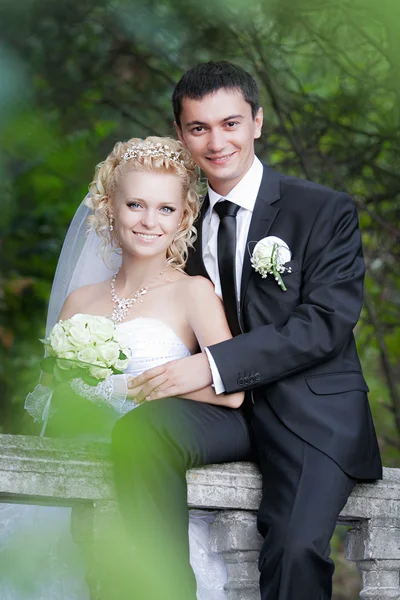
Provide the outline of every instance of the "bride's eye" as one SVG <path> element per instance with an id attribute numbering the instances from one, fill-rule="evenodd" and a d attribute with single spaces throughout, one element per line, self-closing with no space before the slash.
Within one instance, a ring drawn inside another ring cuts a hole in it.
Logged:
<path id="1" fill-rule="evenodd" d="M 141 208 L 141 205 L 137 202 L 130 202 L 126 205 L 130 208 Z"/>
<path id="2" fill-rule="evenodd" d="M 165 206 L 161 208 L 161 211 L 167 214 L 175 212 L 176 209 L 172 207 L 169 206 Z"/>

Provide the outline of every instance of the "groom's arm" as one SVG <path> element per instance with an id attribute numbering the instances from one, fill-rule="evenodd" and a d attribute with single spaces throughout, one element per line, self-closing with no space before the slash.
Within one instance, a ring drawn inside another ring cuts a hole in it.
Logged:
<path id="1" fill-rule="evenodd" d="M 277 328 L 271 324 L 259 327 L 232 339 L 208 346 L 222 380 L 226 393 L 249 390 L 268 384 L 328 360 L 340 352 L 349 339 L 353 329 L 358 320 L 362 305 L 365 268 L 356 208 L 349 195 L 336 193 L 323 204 L 314 221 L 309 238 L 303 262 L 302 302 L 292 313 L 284 327 Z M 150 370 L 137 378 L 144 387 L 149 399 L 164 398 L 166 389 L 173 386 L 177 395 L 203 388 L 212 383 L 211 372 L 204 352 Z M 163 383 L 160 387 L 152 384 L 162 372 Z"/>
<path id="2" fill-rule="evenodd" d="M 242 389 L 251 389 L 268 384 L 327 360 L 339 353 L 347 342 L 358 320 L 362 305 L 365 268 L 362 253 L 361 237 L 355 205 L 346 194 L 335 194 L 331 201 L 325 203 L 316 218 L 311 231 L 303 264 L 302 302 L 292 313 L 286 324 L 280 328 L 270 325 L 261 326 L 225 342 L 208 347 L 216 365 L 227 393 Z"/>
<path id="3" fill-rule="evenodd" d="M 201 351 L 189 356 L 169 362 L 154 368 L 132 379 L 128 385 L 136 403 L 141 403 L 147 400 L 171 396 L 179 396 L 190 400 L 234 408 L 238 408 L 244 400 L 244 392 L 240 390 L 232 394 L 218 394 L 212 385 L 211 370 L 207 359 L 203 351 L 206 345 L 213 345 L 232 337 L 221 301 L 215 293 L 213 284 L 207 279 L 198 277 L 184 277 L 176 289 L 179 302 L 177 309 L 180 313 L 180 318 L 185 317 L 187 332 L 192 331 Z M 151 395 L 156 390 L 157 396 Z"/>

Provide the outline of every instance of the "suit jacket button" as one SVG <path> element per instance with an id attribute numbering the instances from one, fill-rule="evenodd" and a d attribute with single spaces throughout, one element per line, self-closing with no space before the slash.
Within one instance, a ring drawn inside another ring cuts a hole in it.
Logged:
<path id="1" fill-rule="evenodd" d="M 250 377 L 246 376 L 244 378 L 244 383 L 247 384 L 249 383 L 249 378 Z"/>
<path id="2" fill-rule="evenodd" d="M 256 381 L 255 376 L 250 376 L 250 383 L 254 383 Z"/>
<path id="3" fill-rule="evenodd" d="M 243 386 L 244 384 L 243 378 L 239 378 L 237 381 L 237 382 L 239 386 Z"/>
<path id="4" fill-rule="evenodd" d="M 256 381 L 260 381 L 261 379 L 261 377 L 259 373 L 255 373 L 255 379 Z"/>

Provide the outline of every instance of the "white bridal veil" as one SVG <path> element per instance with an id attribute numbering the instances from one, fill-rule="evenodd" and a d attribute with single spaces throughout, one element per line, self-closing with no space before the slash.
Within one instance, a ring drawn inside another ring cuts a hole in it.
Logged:
<path id="1" fill-rule="evenodd" d="M 93 229 L 89 227 L 88 218 L 92 211 L 86 204 L 84 199 L 77 210 L 68 229 L 59 258 L 53 282 L 49 303 L 46 326 L 46 337 L 48 337 L 58 318 L 67 296 L 76 289 L 84 285 L 98 283 L 110 277 L 117 271 L 121 264 L 121 256 L 110 244 L 104 249 L 100 238 Z M 39 436 L 44 436 L 49 416 L 53 389 L 39 383 L 32 392 L 27 395 L 25 402 L 25 408 L 35 421 L 44 422 Z"/>
<path id="2" fill-rule="evenodd" d="M 49 304 L 46 327 L 46 337 L 57 321 L 66 298 L 72 291 L 83 285 L 98 283 L 112 276 L 119 269 L 121 262 L 121 255 L 110 246 L 102 250 L 102 241 L 93 229 L 89 229 L 88 218 L 92 211 L 85 203 L 85 198 L 75 213 L 66 235 L 60 255 L 52 287 Z"/>

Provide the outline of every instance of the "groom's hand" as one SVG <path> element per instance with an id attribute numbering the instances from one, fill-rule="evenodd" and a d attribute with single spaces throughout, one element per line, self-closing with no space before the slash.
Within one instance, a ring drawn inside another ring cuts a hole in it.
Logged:
<path id="1" fill-rule="evenodd" d="M 153 400 L 168 397 L 179 397 L 192 392 L 200 390 L 212 384 L 212 378 L 211 371 L 207 357 L 205 353 L 199 353 L 192 356 L 169 362 L 149 370 L 128 382 L 128 387 L 135 395 L 134 401 L 139 404 L 145 401 Z"/>

